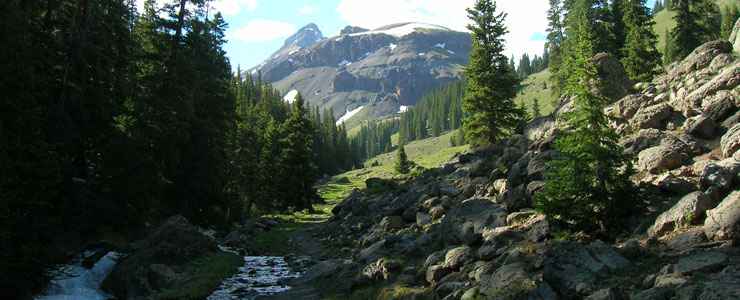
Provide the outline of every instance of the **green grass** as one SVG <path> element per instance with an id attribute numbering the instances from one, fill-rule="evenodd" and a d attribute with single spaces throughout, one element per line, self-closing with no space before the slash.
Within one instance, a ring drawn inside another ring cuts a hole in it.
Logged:
<path id="1" fill-rule="evenodd" d="M 544 115 L 550 114 L 554 109 L 557 98 L 553 94 L 549 80 L 550 76 L 550 72 L 547 69 L 540 72 L 529 76 L 522 82 L 522 86 L 515 99 L 515 103 L 524 105 L 531 114 L 533 100 L 538 98 L 541 114 Z"/>
<path id="2" fill-rule="evenodd" d="M 184 279 L 174 288 L 169 290 L 165 290 L 151 297 L 153 299 L 159 299 L 163 300 L 168 299 L 198 300 L 207 298 L 220 284 L 223 280 L 235 274 L 243 262 L 241 257 L 231 253 L 219 252 L 200 258 L 189 263 L 184 269 Z"/>

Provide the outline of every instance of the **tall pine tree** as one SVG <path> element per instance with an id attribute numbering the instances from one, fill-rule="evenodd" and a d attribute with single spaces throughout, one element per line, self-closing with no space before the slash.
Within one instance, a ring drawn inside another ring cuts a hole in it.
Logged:
<path id="1" fill-rule="evenodd" d="M 590 85 L 598 81 L 596 67 L 591 60 L 594 53 L 593 40 L 588 11 L 592 8 L 580 2 L 581 5 L 576 4 L 571 12 L 573 19 L 571 54 L 566 63 L 572 66 L 573 73 L 569 76 L 565 93 L 575 101 L 575 110 L 565 115 L 570 130 L 557 138 L 556 147 L 559 155 L 547 165 L 545 189 L 536 195 L 536 207 L 548 215 L 577 230 L 596 231 L 603 231 L 616 228 L 627 210 L 634 206 L 630 181 L 631 169 L 628 158 L 624 156 L 616 133 L 608 127 L 607 120 L 602 108 L 607 104 L 607 99 L 594 93 Z"/>
<path id="2" fill-rule="evenodd" d="M 505 24 L 506 13 L 498 13 L 495 1 L 489 0 L 477 0 L 473 8 L 468 9 L 468 15 L 472 22 L 468 27 L 472 34 L 473 45 L 470 56 L 470 62 L 465 71 L 467 82 L 467 87 L 463 107 L 467 117 L 464 121 L 464 129 L 467 141 L 474 145 L 482 145 L 496 142 L 516 128 L 522 113 L 513 103 L 519 81 L 514 71 L 509 64 L 504 53 L 504 35 L 508 33 Z"/>
<path id="3" fill-rule="evenodd" d="M 624 21 L 627 31 L 626 44 L 622 49 L 623 57 L 621 60 L 629 77 L 634 81 L 643 82 L 651 81 L 658 72 L 661 60 L 660 54 L 656 48 L 657 38 L 653 30 L 654 21 L 653 21 L 649 11 L 645 4 L 645 0 L 627 0 L 625 10 Z"/>

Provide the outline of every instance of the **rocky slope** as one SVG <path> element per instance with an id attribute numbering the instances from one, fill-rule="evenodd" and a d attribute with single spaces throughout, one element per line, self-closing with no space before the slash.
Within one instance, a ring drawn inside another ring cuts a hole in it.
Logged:
<path id="1" fill-rule="evenodd" d="M 430 89 L 461 78 L 462 66 L 467 64 L 471 43 L 469 34 L 455 31 L 436 25 L 417 23 L 401 23 L 370 30 L 349 26 L 341 31 L 340 35 L 325 39 L 317 27 L 310 24 L 288 39 L 285 45 L 269 59 L 248 72 L 254 75 L 261 73 L 264 80 L 274 83 L 275 87 L 289 94 L 292 90 L 297 90 L 313 105 L 334 109 L 337 118 L 363 106 L 362 116 L 377 117 L 396 114 L 402 106 L 412 105 Z"/>
<path id="2" fill-rule="evenodd" d="M 378 288 L 386 298 L 434 299 L 739 299 L 740 292 L 740 159 L 740 61 L 727 41 L 715 41 L 701 46 L 683 61 L 670 67 L 666 74 L 649 83 L 631 84 L 617 61 L 602 53 L 594 58 L 606 87 L 602 92 L 615 102 L 604 111 L 614 118 L 613 126 L 620 132 L 626 151 L 634 155 L 638 173 L 633 179 L 640 187 L 646 209 L 625 222 L 631 230 L 614 240 L 602 240 L 581 234 L 567 235 L 545 217 L 532 210 L 532 198 L 542 186 L 545 161 L 554 154 L 553 143 L 562 125 L 559 116 L 573 106 L 567 98 L 553 115 L 534 120 L 523 133 L 491 147 L 458 157 L 445 166 L 400 183 L 378 179 L 368 180 L 368 190 L 355 191 L 333 210 L 334 216 L 319 235 L 345 259 L 320 261 L 303 280 L 321 287 L 323 294 L 351 295 Z"/>

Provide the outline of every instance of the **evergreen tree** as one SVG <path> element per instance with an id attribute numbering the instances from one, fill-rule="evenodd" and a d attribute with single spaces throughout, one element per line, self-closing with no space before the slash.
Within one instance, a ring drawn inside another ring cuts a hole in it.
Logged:
<path id="1" fill-rule="evenodd" d="M 542 116 L 541 112 L 541 108 L 539 103 L 539 99 L 538 98 L 534 98 L 533 100 L 531 109 L 532 113 L 532 118 L 538 118 Z"/>
<path id="2" fill-rule="evenodd" d="M 626 43 L 622 51 L 623 55 L 622 62 L 628 75 L 632 80 L 640 82 L 650 82 L 659 71 L 659 65 L 661 61 L 661 56 L 656 48 L 657 38 L 653 31 L 654 22 L 651 17 L 648 9 L 645 5 L 645 0 L 627 0 L 626 11 L 624 17 L 627 28 L 627 36 Z"/>
<path id="3" fill-rule="evenodd" d="M 395 166 L 395 171 L 401 174 L 408 174 L 410 171 L 412 166 L 412 162 L 408 160 L 408 158 L 406 154 L 404 145 L 400 145 L 400 146 L 397 152 L 397 156 Z"/>
<path id="4" fill-rule="evenodd" d="M 548 11 L 548 33 L 547 37 L 546 50 L 548 50 L 548 65 L 551 75 L 550 80 L 552 81 L 553 91 L 558 97 L 565 82 L 563 75 L 560 71 L 562 63 L 562 49 L 565 38 L 565 27 L 563 22 L 564 8 L 562 0 L 550 0 L 550 7 Z"/>
<path id="5" fill-rule="evenodd" d="M 294 101 L 288 118 L 280 130 L 281 130 L 284 136 L 280 143 L 282 147 L 278 164 L 281 168 L 280 175 L 281 186 L 285 187 L 282 194 L 285 203 L 290 203 L 292 207 L 299 210 L 306 209 L 312 210 L 313 201 L 316 197 L 316 192 L 313 187 L 318 178 L 316 166 L 314 165 L 312 148 L 314 129 L 309 118 L 307 109 L 302 96 L 298 94 Z"/>
<path id="6" fill-rule="evenodd" d="M 463 103 L 463 107 L 467 117 L 464 121 L 466 140 L 475 145 L 481 145 L 496 142 L 509 133 L 517 126 L 521 113 L 515 106 L 513 102 L 519 80 L 504 55 L 504 35 L 508 32 L 504 23 L 507 14 L 497 12 L 495 2 L 490 0 L 477 0 L 473 8 L 468 9 L 468 15 L 473 23 L 467 27 L 472 33 L 473 46 L 470 56 L 470 62 L 465 71 L 468 85 Z"/>
<path id="7" fill-rule="evenodd" d="M 625 18 L 627 7 L 634 1 L 628 0 L 612 0 L 611 5 L 611 11 L 612 31 L 614 35 L 616 49 L 624 49 L 625 45 L 627 42 L 629 26 Z M 623 51 L 616 51 L 616 56 L 621 59 L 625 56 Z M 649 30 L 653 27 L 645 28 L 645 30 Z M 646 12 L 649 17 L 649 11 L 646 11 Z"/>
<path id="8" fill-rule="evenodd" d="M 710 0 L 679 0 L 673 4 L 676 11 L 676 15 L 674 19 L 677 25 L 670 34 L 671 39 L 667 54 L 668 62 L 671 62 L 682 59 L 703 43 L 716 39 L 719 35 L 720 27 L 720 20 L 719 13 L 714 2 Z"/>
<path id="9" fill-rule="evenodd" d="M 536 206 L 539 210 L 573 228 L 580 230 L 604 232 L 616 228 L 629 209 L 633 208 L 635 204 L 629 177 L 632 173 L 628 158 L 624 156 L 616 133 L 608 127 L 607 120 L 602 109 L 607 103 L 606 99 L 592 92 L 590 85 L 598 80 L 596 66 L 590 61 L 593 54 L 593 41 L 588 18 L 588 7 L 574 5 L 572 13 L 575 19 L 572 38 L 573 46 L 570 50 L 576 52 L 571 55 L 566 63 L 572 65 L 573 74 L 569 78 L 565 93 L 575 100 L 575 110 L 566 116 L 570 129 L 557 139 L 556 145 L 559 155 L 547 165 L 545 189 L 536 195 Z"/>
<path id="10" fill-rule="evenodd" d="M 518 75 L 519 73 L 520 78 L 525 78 L 531 74 L 533 73 L 532 68 L 531 61 L 528 54 L 526 53 L 525 52 L 519 62 L 519 68 L 517 69 Z"/>

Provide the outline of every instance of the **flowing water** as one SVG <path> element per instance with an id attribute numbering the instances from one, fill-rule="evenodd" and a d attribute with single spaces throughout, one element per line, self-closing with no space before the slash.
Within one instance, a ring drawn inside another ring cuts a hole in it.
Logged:
<path id="1" fill-rule="evenodd" d="M 99 289 L 103 281 L 116 265 L 119 254 L 115 252 L 109 252 L 89 269 L 82 267 L 82 260 L 87 255 L 83 254 L 71 264 L 63 266 L 58 269 L 58 275 L 54 276 L 45 292 L 36 298 L 36 300 L 106 300 L 112 297 Z"/>
<path id="2" fill-rule="evenodd" d="M 230 278 L 226 279 L 216 291 L 208 297 L 208 300 L 254 299 L 259 296 L 263 296 L 272 295 L 286 291 L 291 288 L 285 283 L 291 279 L 299 277 L 300 273 L 291 270 L 283 257 L 267 256 L 244 256 L 244 265 L 240 267 L 238 273 Z"/>

